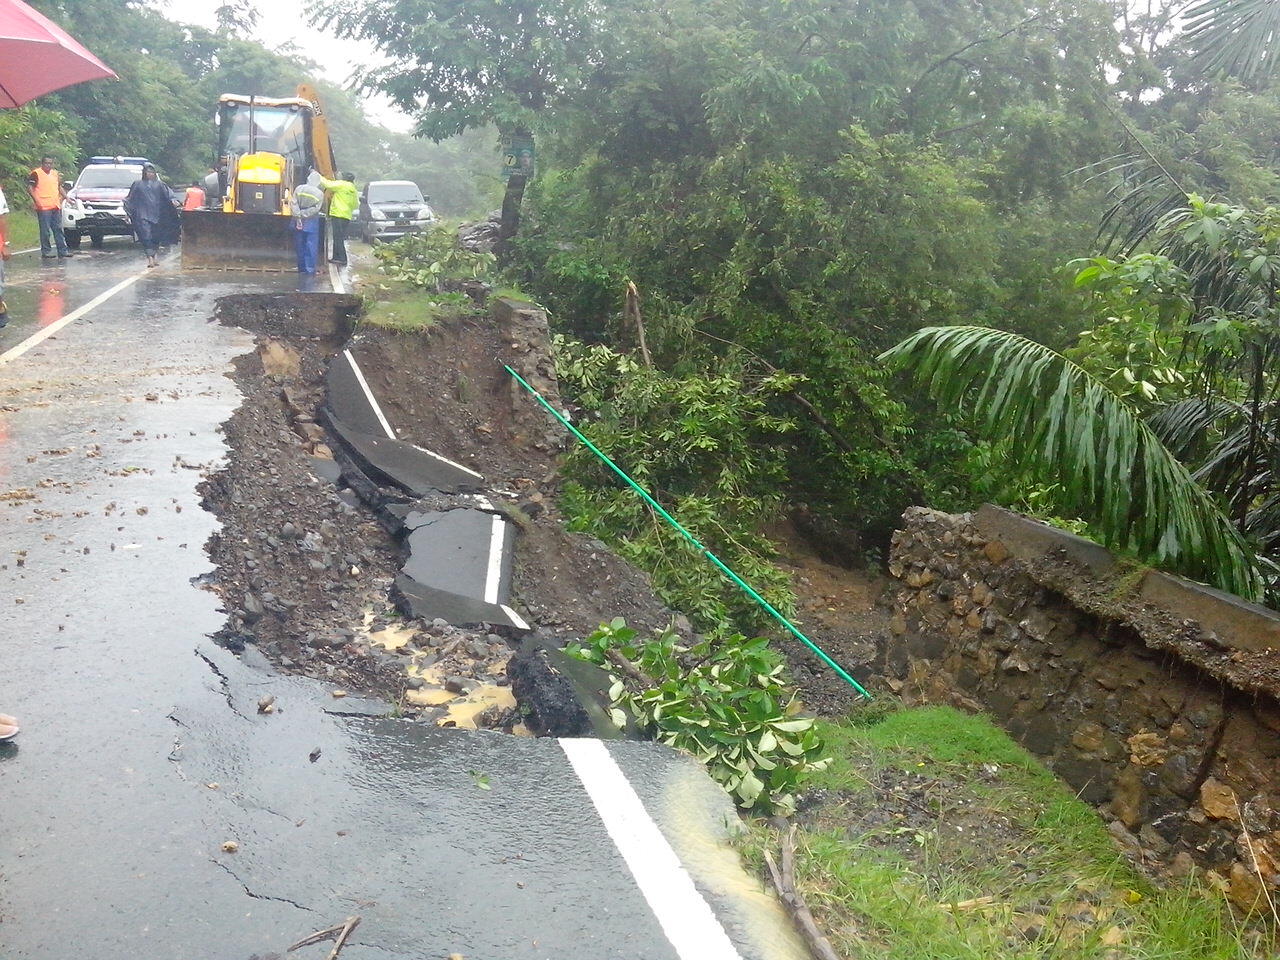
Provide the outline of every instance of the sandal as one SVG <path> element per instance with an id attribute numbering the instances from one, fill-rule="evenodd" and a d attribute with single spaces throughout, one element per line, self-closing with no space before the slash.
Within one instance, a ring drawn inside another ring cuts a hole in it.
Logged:
<path id="1" fill-rule="evenodd" d="M 8 715 L 0 714 L 0 741 L 5 741 L 11 739 L 21 731 L 17 721 L 14 717 Z"/>

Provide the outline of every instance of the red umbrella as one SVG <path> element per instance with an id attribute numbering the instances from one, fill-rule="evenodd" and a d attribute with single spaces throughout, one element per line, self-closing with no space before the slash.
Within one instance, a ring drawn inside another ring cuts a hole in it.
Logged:
<path id="1" fill-rule="evenodd" d="M 0 0 L 0 108 L 17 108 L 39 96 L 61 88 L 96 79 L 117 78 L 116 74 L 61 28 L 20 0 Z"/>

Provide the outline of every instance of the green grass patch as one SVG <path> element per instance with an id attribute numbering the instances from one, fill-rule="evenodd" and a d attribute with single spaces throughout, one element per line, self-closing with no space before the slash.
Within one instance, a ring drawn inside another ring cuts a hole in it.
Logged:
<path id="1" fill-rule="evenodd" d="M 8 216 L 8 239 L 12 250 L 16 251 L 31 248 L 39 245 L 39 232 L 38 221 L 34 214 L 28 211 L 11 211 Z"/>
<path id="2" fill-rule="evenodd" d="M 1119 853 L 1099 816 L 989 720 L 943 707 L 905 709 L 881 701 L 838 721 L 818 725 L 834 763 L 809 779 L 815 801 L 798 815 L 797 882 L 839 955 L 880 960 L 1259 960 L 1276 955 L 1273 934 L 1237 919 L 1216 895 L 1194 879 L 1161 890 L 1139 875 Z M 762 820 L 752 825 L 743 844 L 748 859 L 760 866 L 763 850 L 778 847 L 778 832 Z"/>
<path id="3" fill-rule="evenodd" d="M 368 284 L 366 295 L 366 308 L 362 323 L 402 333 L 415 333 L 427 331 L 439 323 L 474 315 L 477 311 L 473 302 L 463 294 L 447 293 L 434 293 L 414 287 L 408 283 L 381 278 L 378 282 Z"/>
<path id="4" fill-rule="evenodd" d="M 421 293 L 400 295 L 390 299 L 372 301 L 361 322 L 377 327 L 400 332 L 421 332 L 429 329 L 442 319 L 442 312 L 439 305 L 430 297 Z"/>
<path id="5" fill-rule="evenodd" d="M 492 290 L 490 295 L 491 299 L 508 299 L 525 302 L 537 305 L 537 301 L 534 296 L 514 286 L 501 286 Z"/>

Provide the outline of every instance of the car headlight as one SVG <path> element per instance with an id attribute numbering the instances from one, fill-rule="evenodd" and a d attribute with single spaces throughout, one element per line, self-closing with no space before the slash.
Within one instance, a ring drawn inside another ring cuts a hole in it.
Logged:
<path id="1" fill-rule="evenodd" d="M 416 213 L 416 218 L 422 220 L 434 219 L 434 215 L 430 207 L 425 206 L 418 209 Z"/>
<path id="2" fill-rule="evenodd" d="M 385 212 L 375 208 L 370 210 L 370 218 L 373 220 L 386 220 L 387 216 Z"/>

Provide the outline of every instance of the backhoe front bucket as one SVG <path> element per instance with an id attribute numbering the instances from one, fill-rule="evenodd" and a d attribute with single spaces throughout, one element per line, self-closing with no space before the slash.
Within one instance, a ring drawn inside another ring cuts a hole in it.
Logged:
<path id="1" fill-rule="evenodd" d="M 218 211 L 194 210 L 183 214 L 182 264 L 184 268 L 195 269 L 238 270 L 282 272 L 296 269 L 293 235 L 293 217 L 263 213 L 226 213 Z"/>

